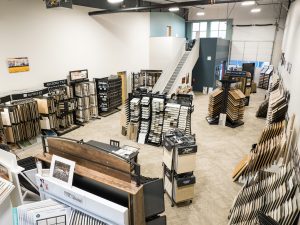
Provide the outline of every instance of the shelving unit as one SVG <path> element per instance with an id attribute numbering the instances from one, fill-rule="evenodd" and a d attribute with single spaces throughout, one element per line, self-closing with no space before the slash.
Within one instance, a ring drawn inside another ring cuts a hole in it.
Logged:
<path id="1" fill-rule="evenodd" d="M 162 70 L 141 70 L 140 72 L 131 74 L 132 78 L 132 90 L 134 91 L 138 89 L 139 88 L 143 88 L 148 90 L 148 91 L 152 90 L 152 89 L 158 80 L 162 73 Z"/>
<path id="2" fill-rule="evenodd" d="M 1 106 L 0 107 L 1 115 L 6 137 L 8 143 L 16 144 L 23 141 L 28 141 L 33 138 L 39 135 L 41 131 L 40 127 L 39 116 L 37 101 L 33 99 L 24 99 L 22 100 L 16 100 Z"/>
<path id="3" fill-rule="evenodd" d="M 157 145 L 157 146 L 161 145 L 162 137 L 162 133 L 164 118 L 165 97 L 166 96 L 153 96 L 152 101 L 151 108 L 152 106 L 151 125 L 150 131 L 147 142 L 149 144 Z"/>
<path id="4" fill-rule="evenodd" d="M 273 68 L 274 70 L 273 66 L 266 66 L 268 67 L 264 67 L 261 71 L 260 74 L 258 87 L 263 89 L 268 90 L 269 86 L 269 82 L 271 77 L 273 73 Z"/>
<path id="5" fill-rule="evenodd" d="M 94 80 L 96 84 L 97 95 L 98 99 L 98 107 L 99 115 L 103 116 L 107 116 L 115 112 L 120 111 L 120 110 L 116 108 L 122 105 L 122 79 L 117 76 L 109 76 L 111 77 L 99 78 L 101 79 L 95 78 Z"/>
<path id="6" fill-rule="evenodd" d="M 44 86 L 49 88 L 49 92 L 46 97 L 54 100 L 55 108 L 55 114 L 50 114 L 54 117 L 56 117 L 56 127 L 50 127 L 58 136 L 62 135 L 67 133 L 80 127 L 79 125 L 75 124 L 76 120 L 75 121 L 75 116 L 77 105 L 77 101 L 75 97 L 74 99 L 73 87 L 67 85 L 67 79 L 61 80 L 44 83 Z M 47 114 L 42 115 L 43 120 L 47 121 Z M 48 128 L 42 126 L 42 129 Z"/>
<path id="7" fill-rule="evenodd" d="M 197 147 L 195 137 L 192 135 L 185 135 L 185 132 L 178 129 L 172 129 L 164 134 L 163 147 L 163 171 L 164 185 L 165 191 L 170 198 L 172 202 L 171 206 L 173 207 L 176 204 L 184 202 L 188 202 L 191 203 L 194 196 L 194 188 L 196 181 L 196 177 L 192 174 L 196 166 L 196 157 Z"/>

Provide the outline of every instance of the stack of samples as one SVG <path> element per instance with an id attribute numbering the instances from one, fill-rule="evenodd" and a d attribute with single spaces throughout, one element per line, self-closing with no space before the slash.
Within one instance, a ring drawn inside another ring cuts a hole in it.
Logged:
<path id="1" fill-rule="evenodd" d="M 89 82 L 82 82 L 80 83 L 75 83 L 75 95 L 77 98 L 77 105 L 76 116 L 76 120 L 83 123 L 84 122 L 88 122 L 90 119 L 90 95 L 89 86 L 90 88 Z"/>
<path id="2" fill-rule="evenodd" d="M 23 141 L 27 141 L 35 137 L 40 134 L 40 124 L 39 117 L 38 106 L 36 101 L 32 99 L 26 99 L 24 100 L 20 100 L 12 102 L 9 104 L 4 105 L 0 107 L 2 120 L 3 124 L 5 128 L 5 133 L 7 140 L 7 142 L 12 143 L 17 143 Z"/>
<path id="3" fill-rule="evenodd" d="M 245 184 L 235 199 L 229 215 L 229 225 L 255 224 L 259 224 L 257 216 L 259 212 L 261 212 L 271 217 L 280 224 L 285 225 L 291 225 L 295 224 L 295 220 L 298 218 L 300 210 L 299 197 L 299 182 L 295 175 L 294 165 L 290 162 L 275 173 L 263 172 L 258 173 L 253 181 Z"/>
<path id="4" fill-rule="evenodd" d="M 196 177 L 192 174 L 196 166 L 196 158 L 197 146 L 195 136 L 191 135 L 185 135 L 185 132 L 179 129 L 171 129 L 164 134 L 163 145 L 164 149 L 163 154 L 164 180 L 164 187 L 166 192 L 172 201 L 172 206 L 177 203 L 191 201 L 194 196 L 194 188 L 196 181 Z"/>
<path id="5" fill-rule="evenodd" d="M 259 107 L 256 113 L 256 117 L 262 118 L 266 118 L 267 116 L 268 109 L 269 103 L 269 99 L 267 99 L 263 101 Z"/>
<path id="6" fill-rule="evenodd" d="M 70 219 L 70 223 L 69 221 L 68 225 L 75 225 L 79 224 L 88 225 L 108 225 L 107 223 L 100 221 L 100 220 L 90 216 L 80 211 L 76 210 L 73 209 L 71 213 Z"/>
<path id="7" fill-rule="evenodd" d="M 187 134 L 188 130 L 187 124 L 189 113 L 190 108 L 186 106 L 181 106 L 179 116 L 178 128 L 181 130 L 185 131 Z"/>
<path id="8" fill-rule="evenodd" d="M 42 97 L 34 99 L 37 101 L 39 114 L 41 115 L 40 123 L 41 129 L 49 130 L 53 129 L 57 129 L 59 128 L 59 124 L 58 122 L 56 112 L 57 114 L 56 100 L 52 97 Z"/>
<path id="9" fill-rule="evenodd" d="M 258 87 L 261 88 L 266 89 L 266 91 L 269 87 L 269 81 L 273 73 L 273 69 L 274 69 L 272 65 L 271 66 L 265 67 L 261 70 L 260 74 Z"/>
<path id="10" fill-rule="evenodd" d="M 73 210 L 68 206 L 50 199 L 49 200 L 45 200 L 28 204 L 22 205 L 18 207 L 17 208 L 18 225 L 30 225 L 35 224 L 40 225 L 44 224 L 67 225 L 70 219 L 71 210 Z"/>
<path id="11" fill-rule="evenodd" d="M 73 127 L 79 127 L 76 125 L 74 125 L 75 112 L 77 108 L 77 102 L 75 98 L 74 99 L 73 87 L 64 85 L 60 86 L 49 89 L 49 91 L 48 96 L 53 98 L 55 101 L 57 110 L 56 111 L 56 116 L 58 124 L 58 128 L 54 130 L 59 134 L 63 134 L 68 130 L 69 130 Z"/>
<path id="12" fill-rule="evenodd" d="M 238 89 L 233 89 L 228 92 L 227 111 L 227 118 L 228 118 L 233 122 L 235 122 L 243 119 L 245 107 L 245 101 L 244 103 L 245 95 Z"/>
<path id="13" fill-rule="evenodd" d="M 279 87 L 279 88 L 275 90 L 270 93 L 269 102 L 269 106 L 267 116 L 267 123 L 270 124 L 280 121 L 284 119 L 285 119 L 286 114 L 288 109 L 288 95 L 284 90 L 283 88 Z"/>
<path id="14" fill-rule="evenodd" d="M 109 76 L 111 77 L 107 77 L 99 79 L 94 79 L 96 83 L 97 96 L 98 100 L 98 110 L 101 115 L 101 112 L 106 113 L 111 112 L 121 105 L 122 105 L 122 81 L 120 77 L 116 76 Z"/>
<path id="15" fill-rule="evenodd" d="M 209 97 L 208 114 L 209 119 L 214 119 L 218 117 L 219 117 L 220 113 L 221 113 L 223 97 L 223 90 L 221 88 L 217 88 L 211 93 Z"/>
<path id="16" fill-rule="evenodd" d="M 145 143 L 147 135 L 148 135 L 150 127 L 150 117 L 151 113 L 150 102 L 150 97 L 143 97 L 141 101 L 141 106 L 142 110 L 140 127 L 139 131 L 139 135 L 138 142 L 141 143 Z"/>
<path id="17" fill-rule="evenodd" d="M 286 141 L 285 143 L 286 138 L 283 138 L 284 132 L 286 125 L 286 121 L 280 121 L 282 122 L 275 123 L 267 126 L 263 131 L 258 141 L 258 144 L 254 145 L 251 151 L 250 150 L 250 155 L 245 157 L 237 166 L 233 173 L 233 180 L 237 180 L 241 177 L 246 177 L 252 176 L 258 171 L 266 168 L 275 163 L 278 163 L 280 160 L 280 158 L 285 158 L 286 152 Z"/>
<path id="18" fill-rule="evenodd" d="M 164 119 L 163 128 L 163 133 L 167 132 L 170 129 L 179 127 L 178 126 L 178 119 L 181 106 L 179 104 L 173 103 L 167 103 L 165 109 Z"/>
<path id="19" fill-rule="evenodd" d="M 162 133 L 164 114 L 165 100 L 162 98 L 153 98 L 152 101 L 152 114 L 151 127 L 148 139 L 148 143 L 159 145 L 161 144 Z"/>
<path id="20" fill-rule="evenodd" d="M 141 101 L 140 98 L 133 98 L 130 102 L 130 121 L 127 133 L 130 140 L 132 140 L 136 141 L 138 138 L 138 131 L 140 123 L 140 105 Z"/>
<path id="21" fill-rule="evenodd" d="M 89 94 L 90 94 L 89 96 L 90 100 L 89 98 L 90 108 L 90 117 L 93 118 L 97 118 L 98 116 L 98 105 L 97 100 L 96 83 L 94 81 L 90 81 L 89 84 Z"/>

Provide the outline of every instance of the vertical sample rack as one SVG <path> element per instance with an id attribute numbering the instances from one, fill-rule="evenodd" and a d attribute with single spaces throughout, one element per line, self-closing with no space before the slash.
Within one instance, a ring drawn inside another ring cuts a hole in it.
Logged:
<path id="1" fill-rule="evenodd" d="M 76 124 L 82 125 L 90 120 L 90 98 L 89 87 L 88 70 L 77 70 L 75 71 L 70 71 L 69 74 L 69 84 L 72 88 L 73 94 L 77 101 L 77 108 L 75 112 L 75 116 L 74 120 Z"/>
<path id="2" fill-rule="evenodd" d="M 176 204 L 184 202 L 188 202 L 191 203 L 194 196 L 194 190 L 196 179 L 193 173 L 195 169 L 196 165 L 196 158 L 197 146 L 196 141 L 194 135 L 185 135 L 185 133 L 178 129 L 172 129 L 164 134 L 163 145 L 163 172 L 164 188 L 166 193 L 170 198 L 172 203 L 171 204 L 172 208 Z"/>
<path id="3" fill-rule="evenodd" d="M 67 79 L 62 80 L 58 80 L 44 83 L 44 87 L 47 87 L 49 90 L 47 97 L 54 99 L 56 109 L 56 113 L 57 127 L 51 129 L 59 136 L 63 135 L 80 127 L 80 126 L 76 124 L 76 117 L 77 101 L 75 97 L 74 99 L 73 87 L 67 85 Z M 43 131 L 47 133 L 47 131 Z"/>
<path id="4" fill-rule="evenodd" d="M 94 80 L 96 84 L 97 95 L 98 99 L 98 107 L 99 115 L 104 116 L 104 117 L 112 114 L 119 111 L 121 111 L 117 108 L 122 105 L 122 80 L 120 77 L 116 76 L 109 76 L 111 77 L 99 78 L 95 78 Z"/>

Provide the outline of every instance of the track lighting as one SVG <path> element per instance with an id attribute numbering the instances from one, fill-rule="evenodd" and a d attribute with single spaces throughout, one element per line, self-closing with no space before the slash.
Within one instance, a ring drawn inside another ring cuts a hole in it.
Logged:
<path id="1" fill-rule="evenodd" d="M 170 12 L 174 12 L 179 11 L 179 8 L 177 7 L 173 7 L 169 8 L 169 10 Z"/>
<path id="2" fill-rule="evenodd" d="M 123 2 L 123 0 L 107 0 L 109 3 L 114 4 Z"/>
<path id="3" fill-rule="evenodd" d="M 204 16 L 205 14 L 205 12 L 197 12 L 197 16 Z"/>
<path id="4" fill-rule="evenodd" d="M 245 1 L 240 4 L 243 6 L 250 6 L 255 5 L 255 1 Z"/>

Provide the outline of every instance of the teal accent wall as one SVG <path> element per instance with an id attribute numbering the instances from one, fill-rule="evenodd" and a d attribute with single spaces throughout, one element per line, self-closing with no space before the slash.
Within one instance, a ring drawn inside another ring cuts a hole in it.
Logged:
<path id="1" fill-rule="evenodd" d="M 185 20 L 179 16 L 173 13 L 167 12 L 151 12 L 150 15 L 150 37 L 164 37 L 166 36 L 167 26 L 171 26 L 172 28 L 172 36 L 175 37 L 177 33 L 177 37 L 184 38 L 185 36 Z"/>
<path id="2" fill-rule="evenodd" d="M 211 22 L 216 21 L 226 21 L 224 20 L 193 20 L 195 21 L 190 21 L 186 22 L 186 38 L 190 40 L 192 39 L 192 23 L 195 22 L 208 22 L 207 31 L 207 37 L 210 37 L 210 26 Z M 232 40 L 232 36 L 233 28 L 232 30 L 233 21 L 234 20 L 230 19 L 228 21 L 227 19 L 227 24 L 226 39 L 228 40 Z"/>

